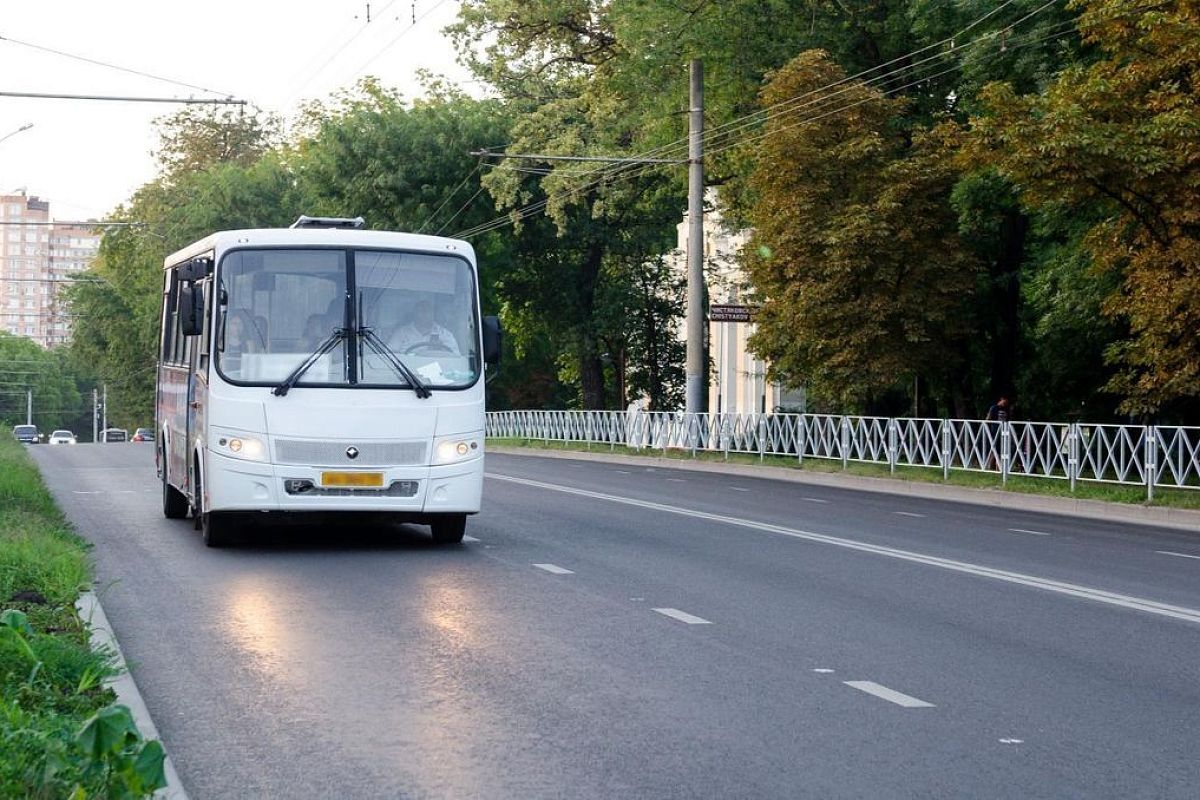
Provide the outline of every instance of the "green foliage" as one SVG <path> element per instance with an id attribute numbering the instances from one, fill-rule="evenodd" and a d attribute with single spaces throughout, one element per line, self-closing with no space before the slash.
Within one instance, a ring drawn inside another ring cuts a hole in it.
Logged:
<path id="1" fill-rule="evenodd" d="M 844 409 L 860 408 L 889 389 L 922 374 L 948 382 L 959 365 L 957 344 L 971 332 L 961 312 L 975 285 L 976 263 L 959 239 L 947 198 L 956 176 L 936 137 L 918 134 L 912 139 L 892 133 L 905 104 L 852 81 L 844 89 L 846 102 L 856 104 L 852 112 L 803 123 L 769 123 L 751 184 L 758 201 L 750 214 L 756 230 L 745 252 L 749 273 L 763 305 L 750 346 L 771 361 L 774 375 L 789 383 L 808 381 L 813 395 L 836 402 Z M 765 107 L 847 77 L 822 51 L 802 54 L 772 76 L 761 97 Z"/>
<path id="2" fill-rule="evenodd" d="M 95 797 L 122 798 L 146 797 L 166 783 L 162 772 L 163 752 L 159 742 L 145 742 L 138 733 L 126 708 L 110 705 L 113 696 L 100 682 L 115 673 L 111 653 L 93 651 L 73 604 L 90 577 L 84 543 L 70 532 L 23 448 L 11 440 L 0 440 L 0 779 L 0 797 L 77 798 Z"/>
<path id="3" fill-rule="evenodd" d="M 65 426 L 76 419 L 85 406 L 75 371 L 69 363 L 65 352 L 44 350 L 28 338 L 16 336 L 0 331 L 0 425 L 7 431 L 13 425 L 26 423 L 27 391 L 33 392 L 33 422 L 46 434 L 54 428 Z"/>
<path id="4" fill-rule="evenodd" d="M 1121 368 L 1108 387 L 1124 397 L 1121 408 L 1128 413 L 1153 413 L 1200 397 L 1200 228 L 1200 119 L 1196 89 L 1200 82 L 1200 9 L 1190 2 L 1169 2 L 1150 8 L 1130 0 L 1077 0 L 1084 39 L 1102 54 L 1094 63 L 1069 66 L 1039 94 L 1020 95 L 1007 84 L 992 84 L 982 92 L 981 113 L 971 119 L 972 156 L 1020 186 L 1022 202 L 1032 208 L 1060 208 L 1075 216 L 1101 215 L 1081 242 L 1099 273 L 1120 275 L 1120 288 L 1105 299 L 1103 314 L 1129 327 L 1129 336 L 1109 349 L 1109 359 Z"/>

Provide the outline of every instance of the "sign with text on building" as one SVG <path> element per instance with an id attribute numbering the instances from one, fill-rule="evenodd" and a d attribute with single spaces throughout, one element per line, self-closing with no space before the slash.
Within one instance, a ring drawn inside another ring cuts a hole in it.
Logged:
<path id="1" fill-rule="evenodd" d="M 709 309 L 709 318 L 711 322 L 734 322 L 747 323 L 752 322 L 753 314 L 757 311 L 757 307 L 752 306 L 728 304 L 712 304 Z"/>

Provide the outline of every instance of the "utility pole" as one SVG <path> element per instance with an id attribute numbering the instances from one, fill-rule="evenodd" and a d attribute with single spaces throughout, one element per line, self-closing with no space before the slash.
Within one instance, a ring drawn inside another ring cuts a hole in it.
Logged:
<path id="1" fill-rule="evenodd" d="M 92 417 L 93 439 L 93 443 L 98 442 L 98 418 L 99 414 L 98 395 L 98 391 L 93 387 L 93 401 L 91 419 Z"/>
<path id="2" fill-rule="evenodd" d="M 705 299 L 703 205 L 704 186 L 703 163 L 703 68 L 700 59 L 693 59 L 690 65 L 688 217 L 689 221 L 687 257 L 686 354 L 686 381 L 685 412 L 689 414 L 706 412 L 708 399 L 706 390 L 707 354 L 705 344 Z"/>
<path id="3" fill-rule="evenodd" d="M 27 424 L 32 424 L 32 389 L 27 390 Z"/>
<path id="4" fill-rule="evenodd" d="M 102 400 L 102 422 L 101 435 L 104 435 L 104 431 L 108 429 L 107 422 L 107 384 L 103 383 Z"/>

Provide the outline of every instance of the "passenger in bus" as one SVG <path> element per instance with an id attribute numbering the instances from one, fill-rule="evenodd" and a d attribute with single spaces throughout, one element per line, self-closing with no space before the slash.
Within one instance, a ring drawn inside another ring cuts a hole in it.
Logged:
<path id="1" fill-rule="evenodd" d="M 315 350 L 327 339 L 332 332 L 334 326 L 329 324 L 324 314 L 310 314 L 306 321 L 301 341 L 301 345 L 304 349 Z"/>
<path id="2" fill-rule="evenodd" d="M 243 309 L 232 309 L 227 312 L 224 342 L 224 353 L 229 356 L 239 356 L 245 353 L 261 352 L 262 348 L 257 341 L 258 337 L 252 331 L 254 324 L 248 312 Z"/>
<path id="3" fill-rule="evenodd" d="M 440 352 L 460 355 L 459 344 L 451 332 L 435 321 L 433 303 L 423 299 L 416 304 L 412 318 L 408 324 L 398 329 L 393 336 L 390 344 L 393 350 L 400 353 L 425 351 L 431 353 Z"/>

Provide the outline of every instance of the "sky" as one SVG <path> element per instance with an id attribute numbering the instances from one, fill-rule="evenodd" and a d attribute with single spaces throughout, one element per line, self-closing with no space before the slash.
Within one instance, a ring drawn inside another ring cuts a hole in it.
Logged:
<path id="1" fill-rule="evenodd" d="M 372 0 L 369 24 L 366 0 L 192 0 L 0 0 L 0 92 L 187 98 L 231 96 L 287 117 L 305 100 L 324 98 L 370 74 L 409 97 L 422 94 L 416 71 L 422 68 L 444 76 L 474 95 L 479 93 L 442 30 L 457 17 L 458 0 Z M 0 195 L 22 189 L 51 203 L 51 216 L 57 220 L 102 219 L 156 173 L 154 119 L 177 112 L 182 105 L 0 97 Z M 56 55 L 29 44 L 217 91 L 213 94 Z"/>

